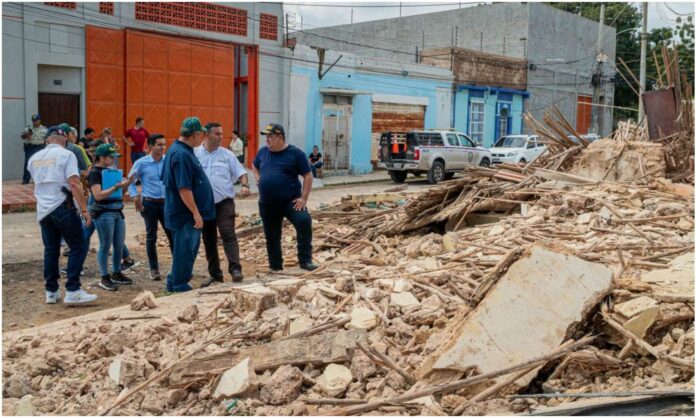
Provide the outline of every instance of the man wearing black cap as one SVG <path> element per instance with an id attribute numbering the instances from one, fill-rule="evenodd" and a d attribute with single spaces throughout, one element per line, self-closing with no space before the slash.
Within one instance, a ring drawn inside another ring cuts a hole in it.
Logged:
<path id="1" fill-rule="evenodd" d="M 45 148 L 46 144 L 47 128 L 41 124 L 41 117 L 37 113 L 31 116 L 32 125 L 27 127 L 22 133 L 21 137 L 24 142 L 25 161 L 24 162 L 23 177 L 22 184 L 28 184 L 31 177 L 28 168 L 28 161 L 35 153 Z"/>
<path id="2" fill-rule="evenodd" d="M 46 303 L 55 304 L 61 297 L 58 281 L 60 277 L 59 268 L 60 246 L 61 238 L 65 239 L 71 250 L 68 261 L 65 303 L 86 303 L 97 299 L 96 295 L 89 294 L 80 288 L 80 274 L 87 252 L 87 247 L 82 231 L 81 212 L 86 224 L 90 225 L 92 221 L 87 208 L 83 189 L 79 179 L 76 156 L 66 149 L 67 134 L 57 125 L 47 130 L 49 146 L 35 154 L 29 159 L 28 168 L 35 183 L 34 193 L 37 201 L 37 219 L 40 225 L 44 249 L 44 273 L 46 297 Z"/>
<path id="3" fill-rule="evenodd" d="M 263 224 L 270 267 L 271 271 L 279 271 L 283 269 L 283 264 L 281 240 L 283 219 L 287 218 L 295 227 L 297 234 L 297 251 L 300 268 L 311 271 L 319 267 L 312 262 L 312 220 L 306 206 L 311 190 L 313 177 L 306 154 L 293 145 L 286 144 L 283 126 L 276 124 L 270 124 L 260 133 L 266 136 L 267 146 L 261 149 L 254 160 L 252 168 L 259 187 L 259 209 Z M 303 184 L 299 182 L 298 176 L 303 176 Z"/>
<path id="4" fill-rule="evenodd" d="M 162 174 L 162 179 L 165 186 L 165 203 L 164 214 L 166 227 L 171 230 L 173 239 L 173 255 L 171 271 L 166 280 L 166 291 L 171 292 L 184 292 L 192 289 L 189 283 L 192 276 L 195 259 L 198 253 L 202 229 L 205 221 L 215 219 L 215 207 L 212 187 L 200 163 L 194 153 L 194 148 L 200 144 L 205 130 L 197 117 L 189 117 L 183 121 L 178 140 L 173 143 L 167 154 Z"/>

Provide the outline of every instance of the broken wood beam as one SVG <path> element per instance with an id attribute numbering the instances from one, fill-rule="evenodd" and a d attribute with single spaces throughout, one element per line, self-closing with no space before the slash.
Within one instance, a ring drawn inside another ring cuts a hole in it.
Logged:
<path id="1" fill-rule="evenodd" d="M 410 385 L 414 385 L 417 381 L 414 377 L 399 366 L 390 358 L 386 355 L 368 346 L 361 341 L 359 341 L 356 343 L 358 347 L 362 351 L 369 357 L 377 357 L 380 361 L 382 363 L 402 376 Z"/>

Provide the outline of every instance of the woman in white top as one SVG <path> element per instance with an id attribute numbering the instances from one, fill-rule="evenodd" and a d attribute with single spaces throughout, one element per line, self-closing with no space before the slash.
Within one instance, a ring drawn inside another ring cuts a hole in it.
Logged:
<path id="1" fill-rule="evenodd" d="M 244 164 L 244 145 L 243 141 L 239 136 L 239 132 L 235 129 L 232 134 L 232 139 L 229 147 L 232 152 L 236 156 L 240 163 Z"/>

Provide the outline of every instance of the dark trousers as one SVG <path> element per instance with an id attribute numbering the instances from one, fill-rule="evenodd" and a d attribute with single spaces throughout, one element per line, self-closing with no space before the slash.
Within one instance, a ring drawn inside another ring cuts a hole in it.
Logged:
<path id="1" fill-rule="evenodd" d="M 153 202 L 147 200 L 143 200 L 144 210 L 140 213 L 144 220 L 146 229 L 146 251 L 150 269 L 153 270 L 159 270 L 157 251 L 157 245 L 158 223 L 161 224 L 168 239 L 170 251 L 172 250 L 173 245 L 171 232 L 164 224 L 164 203 Z"/>
<path id="2" fill-rule="evenodd" d="M 297 251 L 298 259 L 301 264 L 310 263 L 312 260 L 312 221 L 311 216 L 308 210 L 296 211 L 293 206 L 292 201 L 287 203 L 268 205 L 259 203 L 259 209 L 263 224 L 270 269 L 282 269 L 283 263 L 281 240 L 283 219 L 286 218 L 292 223 L 297 233 Z"/>
<path id="3" fill-rule="evenodd" d="M 208 267 L 208 271 L 211 277 L 222 280 L 223 276 L 220 266 L 220 260 L 218 252 L 217 237 L 219 232 L 223 242 L 223 248 L 229 265 L 228 270 L 231 275 L 234 270 L 240 271 L 242 270 L 239 253 L 239 247 L 235 229 L 235 201 L 231 198 L 223 200 L 215 205 L 216 213 L 216 220 L 204 221 L 204 225 L 202 233 Z"/>
<path id="4" fill-rule="evenodd" d="M 28 170 L 28 162 L 31 157 L 37 152 L 45 148 L 45 145 L 24 144 L 24 148 L 25 158 L 23 170 L 23 176 L 22 183 L 29 183 L 31 176 Z"/>
<path id="5" fill-rule="evenodd" d="M 314 178 L 318 177 L 317 176 L 317 169 L 323 167 L 323 161 L 322 163 L 321 161 L 314 164 L 310 164 L 310 168 L 312 172 Z"/>
<path id="6" fill-rule="evenodd" d="M 130 157 L 131 155 L 131 164 L 133 164 L 139 159 L 147 155 L 145 152 L 131 152 Z"/>
<path id="7" fill-rule="evenodd" d="M 195 260 L 198 254 L 200 244 L 201 230 L 195 229 L 192 221 L 178 228 L 171 229 L 173 241 L 172 255 L 173 254 L 171 271 L 167 277 L 166 284 L 166 290 L 169 292 L 182 292 L 192 290 L 189 282 L 192 277 Z"/>
<path id="8" fill-rule="evenodd" d="M 66 203 L 64 203 L 40 221 L 41 233 L 44 246 L 44 269 L 45 291 L 56 292 L 59 288 L 58 279 L 60 278 L 59 265 L 61 242 L 61 236 L 65 240 L 70 249 L 67 266 L 67 277 L 66 290 L 71 291 L 76 291 L 80 289 L 80 275 L 87 252 L 87 248 L 82 228 L 82 222 L 75 208 L 68 208 Z"/>

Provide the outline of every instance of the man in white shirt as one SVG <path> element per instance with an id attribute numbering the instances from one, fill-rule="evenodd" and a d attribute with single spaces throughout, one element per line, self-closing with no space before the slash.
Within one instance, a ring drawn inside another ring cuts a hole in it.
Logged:
<path id="1" fill-rule="evenodd" d="M 34 192 L 37 203 L 37 219 L 40 225 L 44 247 L 44 273 L 46 297 L 46 303 L 55 304 L 61 297 L 58 282 L 60 277 L 59 264 L 61 237 L 65 239 L 70 249 L 67 267 L 67 275 L 65 303 L 86 303 L 98 299 L 96 295 L 89 294 L 80 288 L 80 274 L 88 250 L 82 228 L 82 221 L 78 212 L 78 207 L 87 225 L 91 225 L 91 218 L 88 211 L 75 155 L 66 149 L 67 133 L 58 125 L 47 130 L 47 147 L 33 155 L 28 162 L 28 169 L 35 184 Z"/>
<path id="2" fill-rule="evenodd" d="M 243 279 L 242 268 L 240 263 L 239 248 L 235 230 L 235 196 L 234 183 L 239 179 L 241 186 L 240 196 L 243 198 L 249 195 L 249 185 L 246 171 L 233 153 L 229 150 L 220 146 L 223 134 L 221 125 L 216 122 L 211 122 L 206 125 L 206 132 L 204 141 L 200 146 L 195 148 L 194 152 L 211 184 L 213 191 L 216 215 L 216 220 L 204 221 L 202 233 L 210 278 L 200 286 L 205 287 L 217 282 L 223 282 L 223 274 L 220 267 L 220 262 L 217 245 L 217 235 L 218 229 L 222 239 L 224 251 L 229 263 L 229 272 L 232 276 L 233 281 L 238 282 Z"/>

